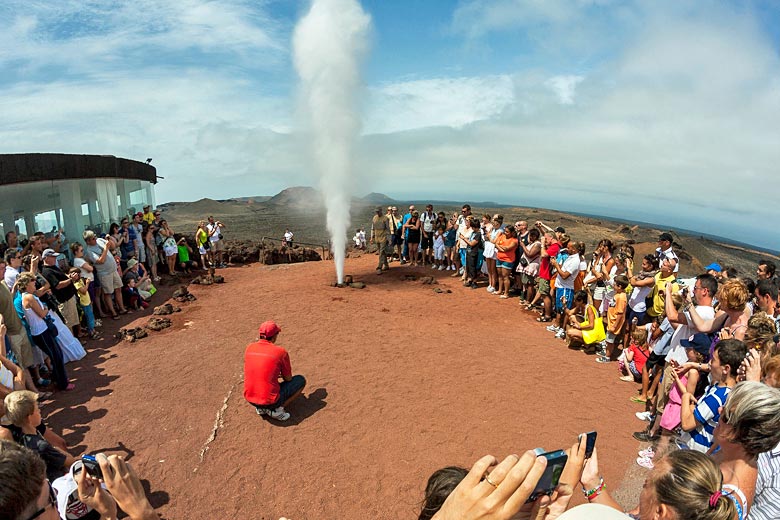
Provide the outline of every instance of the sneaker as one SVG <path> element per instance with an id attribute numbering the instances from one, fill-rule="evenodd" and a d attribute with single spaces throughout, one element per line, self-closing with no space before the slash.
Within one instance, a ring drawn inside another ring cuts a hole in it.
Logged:
<path id="1" fill-rule="evenodd" d="M 256 407 L 256 411 L 257 415 L 262 416 L 266 415 L 270 412 L 267 410 L 262 408 Z"/>
<path id="2" fill-rule="evenodd" d="M 488 293 L 494 293 L 495 291 L 494 287 L 490 286 L 488 286 L 486 290 L 487 290 Z"/>
<path id="3" fill-rule="evenodd" d="M 401 259 L 400 261 L 400 265 L 404 265 L 408 262 L 404 259 Z"/>
<path id="4" fill-rule="evenodd" d="M 642 458 L 646 458 L 653 459 L 655 456 L 655 452 L 652 446 L 650 446 L 645 449 L 638 452 L 638 456 Z"/>
<path id="5" fill-rule="evenodd" d="M 598 356 L 595 361 L 598 363 L 602 363 L 606 364 L 611 363 L 611 359 L 609 357 L 603 356 Z"/>
<path id="6" fill-rule="evenodd" d="M 565 339 L 566 336 L 565 331 L 561 330 L 557 332 L 556 331 L 555 337 L 559 339 Z"/>
<path id="7" fill-rule="evenodd" d="M 102 327 L 103 324 L 101 319 L 96 319 L 95 322 L 95 327 Z"/>
<path id="8" fill-rule="evenodd" d="M 646 469 L 650 470 L 654 469 L 654 464 L 651 458 L 638 457 L 635 462 L 640 466 Z"/>
<path id="9" fill-rule="evenodd" d="M 462 267 L 458 270 L 458 274 L 463 275 L 465 271 L 463 267 Z"/>
<path id="10" fill-rule="evenodd" d="M 546 327 L 546 330 L 550 332 L 558 332 L 558 327 L 555 325 L 550 325 Z"/>
<path id="11" fill-rule="evenodd" d="M 651 421 L 652 417 L 652 413 L 648 411 L 644 412 L 636 412 L 635 415 L 639 420 L 646 421 Z"/>
<path id="12" fill-rule="evenodd" d="M 279 421 L 285 421 L 290 418 L 290 414 L 283 409 L 282 405 L 274 410 L 267 413 L 272 418 Z"/>
<path id="13" fill-rule="evenodd" d="M 431 265 L 431 269 L 437 269 L 437 266 L 435 265 Z"/>
<path id="14" fill-rule="evenodd" d="M 442 265 L 438 267 L 438 270 L 441 271 L 445 269 L 445 266 Z"/>
<path id="15" fill-rule="evenodd" d="M 633 437 L 637 440 L 644 442 L 651 442 L 656 440 L 661 436 L 658 434 L 651 436 L 646 429 L 642 431 L 633 433 Z"/>
<path id="16" fill-rule="evenodd" d="M 39 380 L 38 378 L 37 385 L 39 387 L 46 387 L 50 385 L 51 383 L 51 381 L 49 379 L 41 378 Z"/>

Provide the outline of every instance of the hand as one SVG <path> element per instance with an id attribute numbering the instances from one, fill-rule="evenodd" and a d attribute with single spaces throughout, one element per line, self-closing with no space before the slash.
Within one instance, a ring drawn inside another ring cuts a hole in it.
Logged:
<path id="1" fill-rule="evenodd" d="M 676 376 L 681 376 L 685 374 L 690 370 L 698 367 L 699 363 L 687 362 L 682 365 L 673 366 L 674 370 L 671 372 L 674 372 Z"/>
<path id="2" fill-rule="evenodd" d="M 101 515 L 101 518 L 114 519 L 117 517 L 117 504 L 115 500 L 106 490 L 101 487 L 99 479 L 88 475 L 84 467 L 82 470 L 74 475 L 74 479 L 77 484 L 79 499 L 81 502 L 95 510 Z"/>
<path id="3" fill-rule="evenodd" d="M 730 328 L 729 327 L 725 327 L 721 329 L 721 330 L 718 334 L 718 335 L 721 340 L 732 339 L 734 336 Z"/>
<path id="4" fill-rule="evenodd" d="M 587 436 L 583 435 L 567 452 L 568 458 L 565 466 L 559 480 L 559 485 L 566 484 L 573 488 L 581 479 L 586 460 L 585 456 L 587 440 Z"/>
<path id="5" fill-rule="evenodd" d="M 683 403 L 687 403 L 691 406 L 695 406 L 697 403 L 697 401 L 693 394 L 686 392 L 682 397 L 681 399 Z"/>
<path id="6" fill-rule="evenodd" d="M 738 371 L 742 376 L 744 381 L 752 381 L 761 382 L 761 362 L 760 353 L 754 349 L 748 351 L 746 356 L 740 365 Z"/>
<path id="7" fill-rule="evenodd" d="M 580 479 L 581 486 L 588 490 L 594 489 L 599 486 L 601 480 L 601 476 L 598 465 L 597 447 L 596 449 L 595 447 L 591 458 L 585 461 Z"/>
<path id="8" fill-rule="evenodd" d="M 31 257 L 31 265 L 37 265 L 37 264 L 41 257 L 34 255 Z"/>
<path id="9" fill-rule="evenodd" d="M 121 457 L 114 455 L 107 457 L 102 453 L 95 456 L 101 468 L 107 489 L 113 496 L 120 507 L 134 520 L 158 519 L 147 499 L 142 486 L 134 470 Z"/>
<path id="10" fill-rule="evenodd" d="M 513 517 L 523 506 L 535 488 L 546 466 L 547 460 L 543 457 L 537 457 L 533 451 L 526 451 L 522 457 L 509 455 L 487 475 L 496 487 L 483 478 L 496 460 L 493 456 L 488 455 L 476 462 L 469 473 L 453 491 L 433 518 L 435 520 L 507 520 Z"/>

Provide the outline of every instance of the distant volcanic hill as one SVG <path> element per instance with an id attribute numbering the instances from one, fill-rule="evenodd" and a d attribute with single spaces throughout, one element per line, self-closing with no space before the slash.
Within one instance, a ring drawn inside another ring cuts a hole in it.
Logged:
<path id="1" fill-rule="evenodd" d="M 391 204 L 396 201 L 388 196 L 381 193 L 372 192 L 365 196 L 360 199 L 364 202 L 370 204 L 377 204 L 382 205 Z"/>
<path id="2" fill-rule="evenodd" d="M 285 189 L 268 200 L 266 204 L 289 206 L 301 208 L 318 208 L 323 206 L 322 196 L 320 192 L 312 187 L 299 186 Z"/>

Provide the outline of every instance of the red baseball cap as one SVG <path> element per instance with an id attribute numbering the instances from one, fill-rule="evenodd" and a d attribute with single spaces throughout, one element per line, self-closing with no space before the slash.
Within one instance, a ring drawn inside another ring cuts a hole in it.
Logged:
<path id="1" fill-rule="evenodd" d="M 260 335 L 266 338 L 272 338 L 281 332 L 281 328 L 273 321 L 269 320 L 270 321 L 263 322 L 259 327 L 258 331 Z"/>

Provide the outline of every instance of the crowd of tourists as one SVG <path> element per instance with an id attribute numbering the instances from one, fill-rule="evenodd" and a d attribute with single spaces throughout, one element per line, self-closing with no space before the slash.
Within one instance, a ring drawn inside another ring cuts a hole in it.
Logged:
<path id="1" fill-rule="evenodd" d="M 770 260 L 760 260 L 754 278 L 713 262 L 688 278 L 680 277 L 680 262 L 670 233 L 660 234 L 656 251 L 635 260 L 633 244 L 616 244 L 604 237 L 589 254 L 584 243 L 570 236 L 563 227 L 523 221 L 505 223 L 502 214 L 473 215 L 470 205 L 464 204 L 459 214 L 436 213 L 429 203 L 421 213 L 413 206 L 402 216 L 395 206 L 376 208 L 369 241 L 377 246 L 379 275 L 389 269 L 391 262 L 448 271 L 468 288 L 484 290 L 505 300 L 512 297 L 558 340 L 563 340 L 570 348 L 593 354 L 598 363 L 615 365 L 617 379 L 638 385 L 631 400 L 645 407 L 635 415 L 648 426 L 632 436 L 648 445 L 638 452 L 636 464 L 649 470 L 638 508 L 630 512 L 634 518 L 723 519 L 780 519 L 780 317 L 776 265 Z M 622 518 L 623 510 L 610 496 L 598 471 L 596 449 L 588 459 L 583 456 L 584 444 L 576 443 L 568 452 L 568 463 L 552 496 L 525 504 L 543 472 L 546 459 L 533 452 L 499 461 L 489 456 L 479 460 L 471 469 L 450 466 L 434 473 L 429 480 L 420 519 L 526 518 L 534 507 L 533 518 Z M 565 512 L 574 489 L 580 487 L 590 505 Z"/>
<path id="2" fill-rule="evenodd" d="M 212 217 L 199 223 L 196 231 L 190 237 L 176 234 L 159 211 L 146 206 L 144 210 L 111 224 L 105 234 L 86 229 L 80 240 L 68 242 L 62 231 L 38 232 L 21 241 L 15 231 L 9 231 L 0 245 L 0 439 L 9 442 L 0 444 L 0 478 L 5 488 L 20 477 L 3 464 L 6 460 L 23 461 L 33 470 L 41 465 L 31 462 L 29 451 L 12 449 L 11 443 L 26 447 L 42 461 L 48 485 L 48 500 L 42 498 L 47 488 L 40 470 L 21 488 L 35 494 L 16 502 L 6 494 L 0 494 L 0 518 L 35 518 L 24 513 L 37 504 L 39 516 L 49 509 L 49 499 L 54 506 L 45 518 L 57 518 L 57 510 L 63 518 L 82 518 L 91 512 L 113 511 L 113 515 L 93 517 L 115 518 L 117 502 L 132 518 L 156 518 L 141 490 L 129 497 L 123 487 L 134 484 L 127 471 L 122 471 L 115 488 L 125 495 L 117 496 L 104 480 L 116 500 L 107 495 L 96 479 L 83 474 L 74 480 L 74 469 L 83 462 L 73 457 L 64 439 L 47 427 L 38 403 L 55 398 L 54 392 L 74 390 L 66 364 L 84 358 L 87 340 L 100 340 L 103 319 L 119 320 L 120 316 L 147 309 L 162 275 L 173 277 L 196 268 L 224 267 L 223 224 Z M 120 457 L 101 457 L 98 462 L 105 472 L 126 467 Z M 61 499 L 57 504 L 53 493 L 58 491 Z"/>

